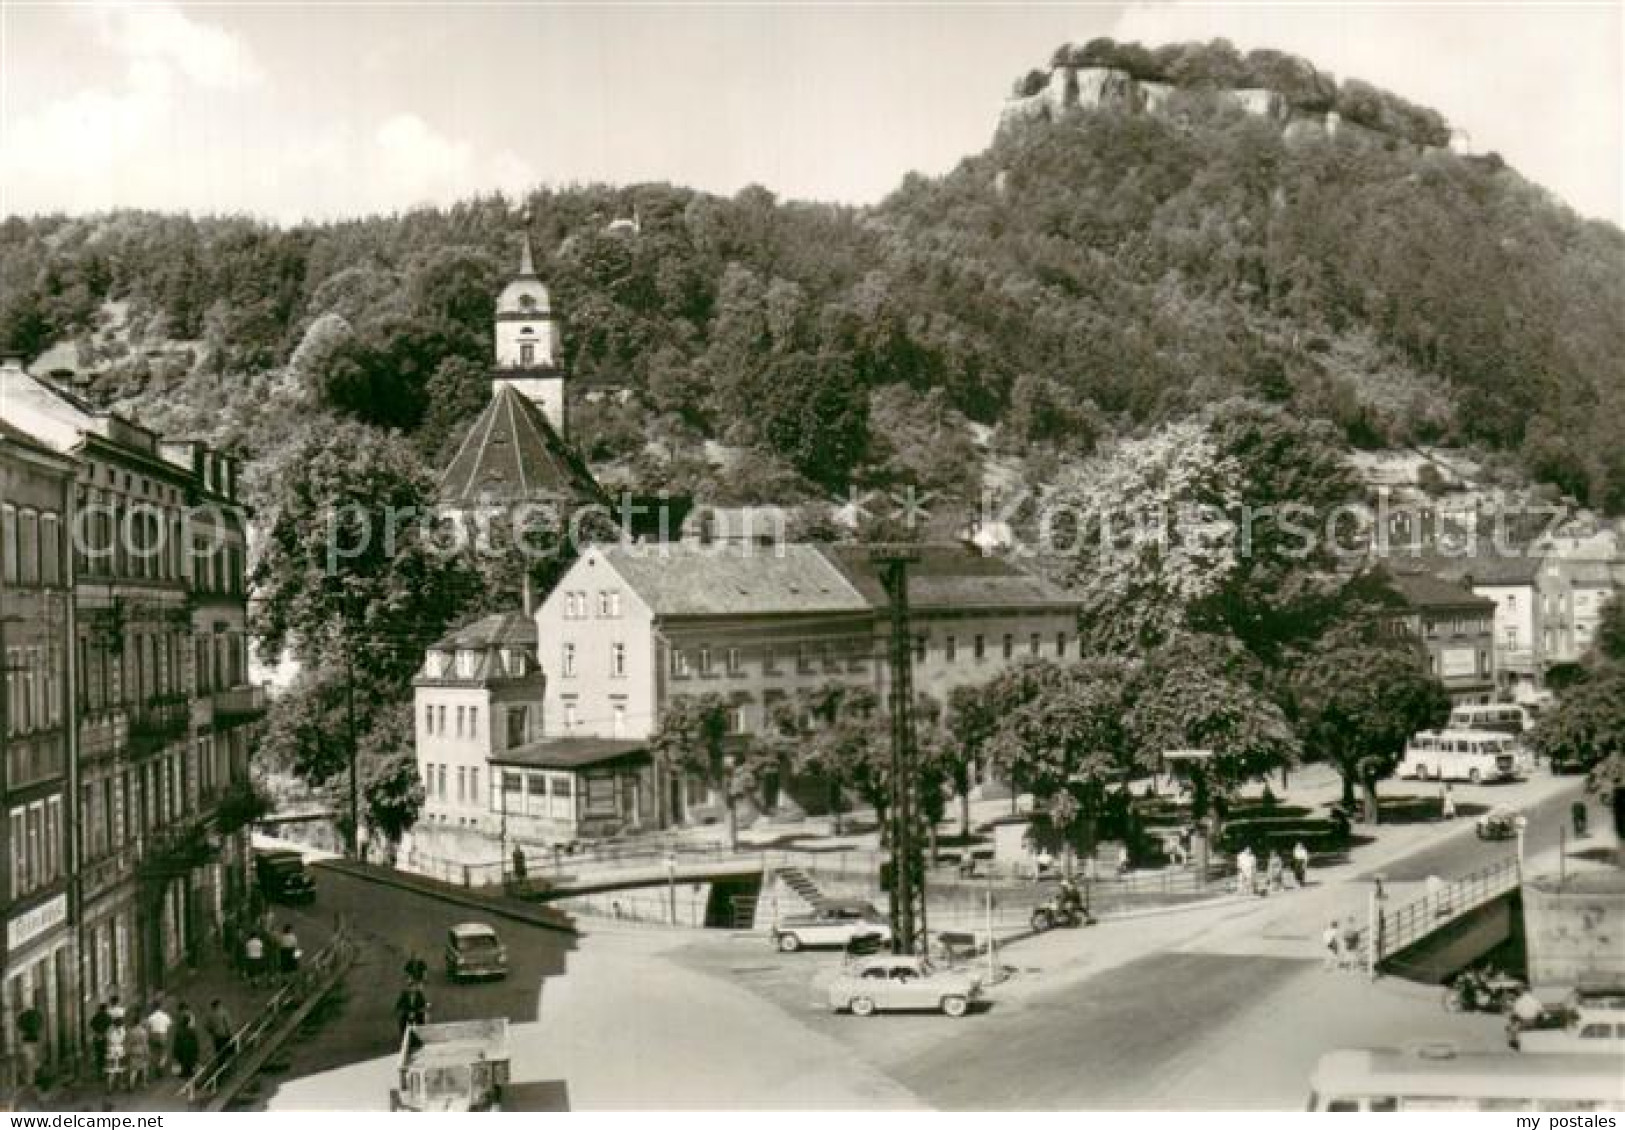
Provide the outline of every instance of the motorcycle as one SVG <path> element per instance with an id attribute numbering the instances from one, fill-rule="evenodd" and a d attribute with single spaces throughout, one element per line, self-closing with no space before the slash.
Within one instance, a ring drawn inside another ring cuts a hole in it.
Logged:
<path id="1" fill-rule="evenodd" d="M 1060 927 L 1074 928 L 1093 921 L 1076 896 L 1063 891 L 1056 894 L 1033 910 L 1030 921 L 1031 927 L 1036 934 Z"/>
<path id="2" fill-rule="evenodd" d="M 1526 987 L 1523 981 L 1492 970 L 1480 970 L 1472 969 L 1461 974 L 1445 986 L 1442 1003 L 1445 1010 L 1451 1012 L 1478 1012 L 1505 1013 L 1514 1001 L 1521 995 Z"/>

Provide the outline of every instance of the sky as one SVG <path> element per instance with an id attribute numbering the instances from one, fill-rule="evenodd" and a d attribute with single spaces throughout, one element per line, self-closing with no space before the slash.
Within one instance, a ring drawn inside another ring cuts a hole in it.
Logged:
<path id="1" fill-rule="evenodd" d="M 757 182 L 783 197 L 866 203 L 881 199 L 909 170 L 938 175 L 987 145 L 1011 82 L 1061 45 L 1103 35 L 1152 43 L 1224 36 L 1244 50 L 1265 45 L 1297 53 L 1339 76 L 1355 75 L 1433 108 L 1585 216 L 1623 221 L 1625 25 L 1619 0 L 1582 4 L 1241 3 L 937 4 L 923 5 L 739 4 L 31 4 L 0 0 L 0 215 L 95 211 L 124 206 L 209 213 L 245 213 L 284 222 L 352 216 L 546 184 L 664 180 L 726 194 Z"/>

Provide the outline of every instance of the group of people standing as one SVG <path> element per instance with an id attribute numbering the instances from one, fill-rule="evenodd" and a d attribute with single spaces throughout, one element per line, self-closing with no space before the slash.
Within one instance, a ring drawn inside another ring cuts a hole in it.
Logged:
<path id="1" fill-rule="evenodd" d="M 1243 847 L 1236 857 L 1236 893 L 1251 893 L 1261 896 L 1286 889 L 1286 874 L 1291 873 L 1294 887 L 1301 888 L 1306 885 L 1310 853 L 1300 840 L 1294 846 L 1290 855 L 1290 863 L 1276 850 L 1271 849 L 1263 872 L 1260 876 L 1258 856 L 1250 846 Z"/>
<path id="2" fill-rule="evenodd" d="M 230 1016 L 221 1000 L 213 1000 L 202 1025 L 187 1002 L 181 1002 L 171 1011 L 163 998 L 155 998 L 148 1007 L 135 1006 L 128 1011 L 117 996 L 99 1004 L 89 1023 L 92 1039 L 92 1050 L 97 1069 L 105 1078 L 108 1091 L 134 1089 L 173 1075 L 186 1079 L 195 1074 L 203 1055 L 202 1035 L 210 1037 L 213 1055 L 229 1052 L 235 1030 Z"/>
<path id="3" fill-rule="evenodd" d="M 302 951 L 291 924 L 285 923 L 277 934 L 272 938 L 266 930 L 256 927 L 248 931 L 241 944 L 241 966 L 243 975 L 251 985 L 259 986 L 279 977 L 287 977 L 298 973 Z"/>

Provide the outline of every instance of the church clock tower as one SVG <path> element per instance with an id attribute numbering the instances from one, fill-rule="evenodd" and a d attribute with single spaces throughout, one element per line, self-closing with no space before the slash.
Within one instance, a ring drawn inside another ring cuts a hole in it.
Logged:
<path id="1" fill-rule="evenodd" d="M 536 274 L 529 233 L 525 234 L 519 272 L 505 287 L 498 298 L 495 316 L 493 396 L 506 384 L 536 404 L 561 438 L 568 439 L 565 397 L 565 375 L 558 354 L 558 329 L 547 287 Z"/>

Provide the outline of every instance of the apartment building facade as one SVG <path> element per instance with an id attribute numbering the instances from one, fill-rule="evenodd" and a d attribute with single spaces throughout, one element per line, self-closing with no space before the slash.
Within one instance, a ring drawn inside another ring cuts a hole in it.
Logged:
<path id="1" fill-rule="evenodd" d="M 1453 704 L 1460 705 L 1492 702 L 1496 689 L 1494 635 L 1496 603 L 1464 586 L 1425 572 L 1389 571 L 1390 585 L 1403 603 L 1389 614 L 1390 626 L 1407 634 L 1426 657 L 1430 670 L 1442 680 Z"/>

